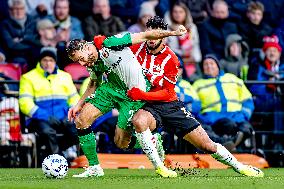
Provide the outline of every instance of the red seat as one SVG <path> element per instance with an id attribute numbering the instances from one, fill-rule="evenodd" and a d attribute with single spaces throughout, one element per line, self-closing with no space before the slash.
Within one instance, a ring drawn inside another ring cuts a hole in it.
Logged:
<path id="1" fill-rule="evenodd" d="M 80 79 L 89 77 L 89 73 L 84 66 L 83 66 L 78 63 L 72 63 L 68 65 L 64 68 L 64 71 L 68 72 L 71 76 L 73 80 L 80 80 Z"/>
<path id="2" fill-rule="evenodd" d="M 21 67 L 17 65 L 11 63 L 7 63 L 5 64 L 0 64 L 0 73 L 2 73 L 6 76 L 12 78 L 10 79 L 19 80 L 21 76 Z"/>

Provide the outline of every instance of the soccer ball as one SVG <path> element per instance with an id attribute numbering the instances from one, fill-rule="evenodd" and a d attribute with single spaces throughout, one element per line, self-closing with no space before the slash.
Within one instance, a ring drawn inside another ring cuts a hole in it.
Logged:
<path id="1" fill-rule="evenodd" d="M 67 160 L 62 156 L 57 154 L 53 154 L 48 156 L 47 156 L 42 163 L 42 170 L 44 174 L 47 178 L 54 178 L 59 179 L 64 178 L 67 174 L 68 169 L 68 165 Z"/>

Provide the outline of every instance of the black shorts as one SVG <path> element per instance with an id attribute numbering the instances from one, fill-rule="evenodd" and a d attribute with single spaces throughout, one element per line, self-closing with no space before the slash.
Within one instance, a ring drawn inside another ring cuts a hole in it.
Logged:
<path id="1" fill-rule="evenodd" d="M 151 113 L 155 119 L 157 127 L 164 127 L 166 131 L 174 132 L 179 136 L 183 137 L 184 136 L 188 133 L 192 131 L 200 125 L 200 123 L 194 118 L 192 114 L 185 109 L 183 102 L 179 101 L 175 101 L 171 102 L 161 102 L 147 103 L 141 108 Z"/>

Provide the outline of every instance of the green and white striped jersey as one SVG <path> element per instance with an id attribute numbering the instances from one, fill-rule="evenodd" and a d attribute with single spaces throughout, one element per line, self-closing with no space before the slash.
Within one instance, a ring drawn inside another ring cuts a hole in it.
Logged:
<path id="1" fill-rule="evenodd" d="M 116 86 L 124 90 L 131 89 L 133 87 L 137 87 L 144 91 L 148 91 L 147 82 L 145 77 L 143 73 L 142 67 L 129 47 L 132 43 L 130 33 L 123 33 L 125 34 L 120 34 L 106 38 L 103 42 L 102 49 L 99 50 L 99 54 L 100 60 L 98 60 L 94 66 L 88 69 L 90 73 L 91 78 L 96 79 L 102 76 L 103 73 L 106 73 L 108 77 L 107 78 L 108 82 L 112 82 Z"/>

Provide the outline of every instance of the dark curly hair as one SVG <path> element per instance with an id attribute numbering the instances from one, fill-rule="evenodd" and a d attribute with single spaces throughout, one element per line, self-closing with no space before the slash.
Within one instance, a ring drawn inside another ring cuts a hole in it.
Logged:
<path id="1" fill-rule="evenodd" d="M 146 24 L 146 27 L 149 28 L 156 29 L 160 29 L 167 30 L 167 27 L 168 25 L 161 17 L 157 16 L 153 16 L 155 17 L 151 17 L 150 20 L 149 18 Z"/>
<path id="2" fill-rule="evenodd" d="M 87 41 L 80 39 L 74 39 L 70 41 L 66 49 L 68 56 L 68 57 L 72 59 L 72 58 L 74 55 L 76 51 L 82 50 L 83 47 L 85 47 L 83 46 L 87 44 Z"/>

